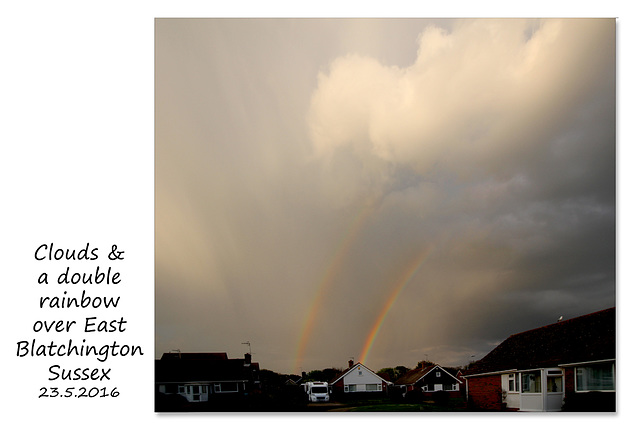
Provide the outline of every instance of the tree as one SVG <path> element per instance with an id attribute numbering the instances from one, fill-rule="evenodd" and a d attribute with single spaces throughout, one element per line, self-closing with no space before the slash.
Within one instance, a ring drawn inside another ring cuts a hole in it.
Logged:
<path id="1" fill-rule="evenodd" d="M 385 374 L 387 374 L 392 382 L 394 382 L 402 376 L 408 371 L 408 368 L 404 366 L 397 366 L 394 368 L 389 367 L 381 369 L 377 373 L 378 375 Z"/>
<path id="2" fill-rule="evenodd" d="M 305 376 L 304 381 L 309 381 L 330 382 L 342 371 L 336 368 L 326 368 L 322 370 L 312 370 Z"/>
<path id="3" fill-rule="evenodd" d="M 424 366 L 434 365 L 436 364 L 428 360 L 423 360 L 419 362 L 418 363 L 415 368 L 416 369 L 420 368 Z"/>
<path id="4" fill-rule="evenodd" d="M 394 368 L 396 371 L 398 375 L 398 378 L 405 374 L 409 369 L 407 367 L 400 365 Z"/>
<path id="5" fill-rule="evenodd" d="M 385 374 L 387 374 L 389 378 L 392 382 L 396 382 L 397 376 L 396 372 L 394 368 L 387 367 L 382 369 L 377 372 L 377 374 L 381 376 Z"/>

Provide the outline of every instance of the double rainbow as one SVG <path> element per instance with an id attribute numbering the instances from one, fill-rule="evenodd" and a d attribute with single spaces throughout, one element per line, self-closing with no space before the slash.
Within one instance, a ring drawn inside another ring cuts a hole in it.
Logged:
<path id="1" fill-rule="evenodd" d="M 430 248 L 423 251 L 410 263 L 408 267 L 398 280 L 394 287 L 392 292 L 386 301 L 373 326 L 369 333 L 359 359 L 358 359 L 361 363 L 365 364 L 370 351 L 375 341 L 387 315 L 391 309 L 407 283 L 409 283 L 426 260 L 430 252 Z"/>
<path id="2" fill-rule="evenodd" d="M 356 240 L 368 218 L 374 210 L 374 204 L 371 202 L 366 203 L 350 224 L 344 237 L 341 241 L 319 283 L 306 316 L 300 333 L 292 372 L 296 372 L 297 368 L 301 366 L 312 331 L 316 324 L 319 311 L 325 300 L 333 283 L 345 260 L 346 256 Z"/>

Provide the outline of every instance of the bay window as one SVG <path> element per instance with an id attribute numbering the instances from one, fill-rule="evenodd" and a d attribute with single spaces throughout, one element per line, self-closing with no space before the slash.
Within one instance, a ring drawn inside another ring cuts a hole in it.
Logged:
<path id="1" fill-rule="evenodd" d="M 534 371 L 530 372 L 522 372 L 522 393 L 541 393 L 541 375 L 539 371 Z"/>

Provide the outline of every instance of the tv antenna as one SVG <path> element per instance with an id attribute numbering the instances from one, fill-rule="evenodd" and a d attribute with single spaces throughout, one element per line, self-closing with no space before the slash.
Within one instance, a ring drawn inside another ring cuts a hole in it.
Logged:
<path id="1" fill-rule="evenodd" d="M 250 356 L 252 354 L 251 349 L 251 345 L 249 341 L 246 342 L 244 342 L 240 344 L 247 345 L 248 345 L 249 349 L 249 352 Z"/>

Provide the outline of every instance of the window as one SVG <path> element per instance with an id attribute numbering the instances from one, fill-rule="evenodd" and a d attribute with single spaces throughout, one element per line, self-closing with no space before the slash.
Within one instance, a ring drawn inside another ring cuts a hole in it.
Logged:
<path id="1" fill-rule="evenodd" d="M 179 392 L 178 391 L 178 386 L 175 384 L 168 384 L 164 386 L 164 393 L 171 393 L 171 394 Z"/>
<path id="2" fill-rule="evenodd" d="M 518 392 L 519 390 L 519 374 L 509 374 L 508 385 L 509 392 Z"/>
<path id="3" fill-rule="evenodd" d="M 434 374 L 436 374 L 436 377 L 440 377 L 441 376 L 441 372 L 438 371 Z"/>
<path id="4" fill-rule="evenodd" d="M 366 384 L 366 391 L 382 391 L 382 385 L 380 384 Z"/>
<path id="5" fill-rule="evenodd" d="M 232 382 L 228 382 L 224 383 L 218 383 L 214 384 L 214 393 L 219 393 L 238 392 L 238 383 Z"/>
<path id="6" fill-rule="evenodd" d="M 228 382 L 230 383 L 221 383 L 221 392 L 238 392 L 238 383 L 232 382 Z"/>
<path id="7" fill-rule="evenodd" d="M 558 392 L 562 392 L 563 390 L 563 385 L 562 376 L 556 375 L 548 375 L 547 378 L 547 392 L 553 393 Z"/>
<path id="8" fill-rule="evenodd" d="M 357 390 L 357 385 L 355 384 L 349 384 L 351 385 L 346 385 L 344 386 L 345 392 L 356 392 Z"/>
<path id="9" fill-rule="evenodd" d="M 522 393 L 541 393 L 541 376 L 539 371 L 535 371 L 533 372 L 526 372 L 522 373 Z"/>
<path id="10" fill-rule="evenodd" d="M 178 393 L 182 394 L 186 394 L 185 387 L 183 384 L 182 386 L 178 386 Z"/>
<path id="11" fill-rule="evenodd" d="M 614 366 L 612 362 L 611 364 L 596 365 L 585 367 L 577 367 L 575 371 L 576 379 L 576 391 L 600 391 L 615 390 L 614 371 Z"/>
<path id="12" fill-rule="evenodd" d="M 191 394 L 192 396 L 192 400 L 195 401 L 200 401 L 200 394 L 201 386 L 199 385 L 188 385 L 187 384 L 186 389 L 187 394 Z"/>
<path id="13" fill-rule="evenodd" d="M 458 391 L 458 384 L 444 384 L 444 390 L 447 391 Z"/>

